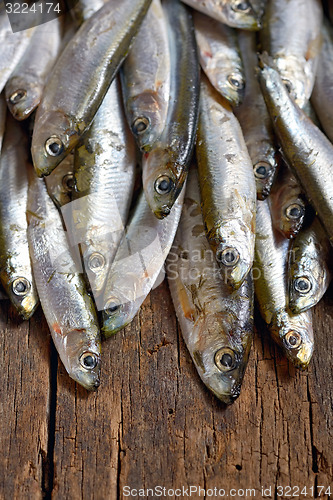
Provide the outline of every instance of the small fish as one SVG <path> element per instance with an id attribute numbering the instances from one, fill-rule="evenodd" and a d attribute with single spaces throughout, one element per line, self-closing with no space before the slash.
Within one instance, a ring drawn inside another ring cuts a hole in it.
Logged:
<path id="1" fill-rule="evenodd" d="M 268 52 L 272 57 L 284 83 L 290 94 L 298 105 L 303 108 L 311 95 L 314 84 L 321 44 L 321 29 L 323 14 L 320 0 L 268 0 L 263 21 L 263 29 L 260 33 L 262 50 Z"/>
<path id="2" fill-rule="evenodd" d="M 121 75 L 125 107 L 128 123 L 136 139 L 139 148 L 143 151 L 149 151 L 161 135 L 165 127 L 170 95 L 170 54 L 166 21 L 160 0 L 153 0 L 151 5 L 122 68 Z"/>
<path id="3" fill-rule="evenodd" d="M 257 60 L 256 37 L 253 32 L 239 31 L 238 36 L 239 43 L 244 66 L 246 85 L 244 98 L 242 103 L 239 107 L 235 109 L 235 114 L 240 123 L 248 151 L 252 161 L 257 191 L 257 198 L 261 200 L 265 199 L 269 194 L 276 176 L 277 168 L 277 154 L 272 124 L 261 91 L 256 74 Z"/>
<path id="4" fill-rule="evenodd" d="M 75 188 L 73 192 L 73 201 L 67 210 L 63 211 L 66 220 L 70 217 L 71 221 L 73 244 L 79 244 L 87 281 L 92 291 L 98 310 L 104 305 L 99 303 L 99 298 L 104 286 L 105 280 L 125 228 L 132 196 L 135 178 L 136 160 L 136 152 L 134 139 L 127 125 L 122 104 L 120 84 L 117 77 L 111 85 L 97 113 L 92 125 L 75 151 Z"/>
<path id="5" fill-rule="evenodd" d="M 295 103 L 290 96 L 277 70 L 271 66 L 271 61 L 263 56 L 261 60 L 261 70 L 259 74 L 259 78 L 266 104 L 271 117 L 274 128 L 282 148 L 285 159 L 297 178 L 308 200 L 312 205 L 317 213 L 333 245 L 333 191 L 332 168 L 333 146 L 323 133 L 319 129 Z"/>
<path id="6" fill-rule="evenodd" d="M 9 115 L 6 124 L 6 130 L 0 160 L 0 276 L 1 282 L 15 308 L 23 319 L 27 320 L 32 316 L 39 303 L 37 291 L 33 276 L 28 247 L 26 213 L 28 189 L 28 147 L 26 138 L 19 124 Z"/>
<path id="7" fill-rule="evenodd" d="M 0 14 L 0 45 L 1 49 L 0 68 L 0 94 L 5 86 L 9 77 L 23 56 L 30 42 L 32 36 L 36 28 L 31 28 L 20 31 L 14 33 L 10 24 L 8 16 L 4 9 Z"/>
<path id="8" fill-rule="evenodd" d="M 304 220 L 306 208 L 306 204 L 303 192 L 297 180 L 287 165 L 282 161 L 276 181 L 273 186 L 269 198 L 271 214 L 274 227 L 283 234 L 286 238 L 291 239 L 295 237 L 302 227 Z"/>
<path id="9" fill-rule="evenodd" d="M 212 84 L 221 95 L 227 99 L 233 106 L 237 106 L 243 101 L 245 86 L 245 80 L 243 64 L 240 54 L 236 32 L 228 26 L 218 22 L 197 11 L 193 11 L 193 16 L 196 38 L 198 46 L 200 63 L 202 68 Z"/>
<path id="10" fill-rule="evenodd" d="M 251 3 L 247 0 L 182 0 L 187 4 L 197 10 L 215 19 L 220 22 L 235 28 L 253 30 L 257 30 L 261 28 L 261 23 L 257 13 L 254 10 Z"/>
<path id="11" fill-rule="evenodd" d="M 100 334 L 96 314 L 92 300 L 87 292 L 76 262 L 73 258 L 60 214 L 47 192 L 44 180 L 38 178 L 32 169 L 29 181 L 28 206 L 27 212 L 28 224 L 28 238 L 35 279 L 42 307 L 56 348 L 69 376 L 88 390 L 96 390 L 100 383 L 100 359 L 101 349 Z"/>
<path id="12" fill-rule="evenodd" d="M 141 305 L 153 287 L 161 272 L 163 273 L 163 266 L 172 245 L 178 225 L 182 209 L 184 194 L 184 190 L 176 201 L 168 217 L 161 220 L 157 219 L 151 211 L 143 192 L 139 197 L 132 216 L 127 226 L 125 234 L 119 246 L 113 263 L 108 274 L 104 291 L 103 324 L 102 331 L 105 337 L 109 337 L 129 324 L 137 313 Z"/>
<path id="13" fill-rule="evenodd" d="M 332 277 L 330 261 L 332 254 L 330 245 L 325 232 L 317 217 L 315 217 L 311 225 L 307 228 L 299 233 L 295 239 L 290 253 L 289 266 L 289 307 L 293 313 L 299 313 L 311 308 L 319 302 L 328 288 Z"/>
<path id="14" fill-rule="evenodd" d="M 74 152 L 72 151 L 57 167 L 50 175 L 45 178 L 46 187 L 50 196 L 56 205 L 59 209 L 68 203 L 72 200 L 72 193 L 74 186 L 75 181 L 74 176 Z"/>
<path id="15" fill-rule="evenodd" d="M 45 24 L 37 26 L 23 57 L 12 73 L 6 84 L 5 93 L 8 106 L 13 116 L 18 120 L 24 120 L 35 110 L 40 101 L 46 80 L 57 59 L 61 46 L 62 27 L 61 18 L 56 18 Z"/>
<path id="16" fill-rule="evenodd" d="M 218 266 L 206 239 L 200 205 L 200 198 L 197 173 L 194 167 L 190 169 L 183 211 L 174 243 L 169 254 L 166 267 L 170 291 L 185 342 L 198 372 L 205 385 L 224 403 L 231 404 L 239 396 L 242 382 L 247 364 L 253 336 L 253 285 L 251 272 L 238 290 L 231 293 L 221 277 Z"/>
<path id="17" fill-rule="evenodd" d="M 171 64 L 170 73 L 170 99 L 165 127 L 160 138 L 155 143 L 151 151 L 144 153 L 142 163 L 142 174 L 144 192 L 151 209 L 158 218 L 166 217 L 169 213 L 184 185 L 194 146 L 197 125 L 200 83 L 199 64 L 192 18 L 188 8 L 178 0 L 164 0 L 163 7 L 168 25 Z"/>
<path id="18" fill-rule="evenodd" d="M 127 53 L 135 35 L 150 5 L 151 0 L 125 0 L 121 2 L 114 0 L 110 0 L 86 21 L 82 25 L 68 44 L 57 61 L 49 78 L 36 114 L 36 118 L 32 141 L 32 156 L 35 169 L 39 177 L 48 175 L 78 143 L 80 138 L 90 125 L 108 89 Z"/>
<path id="19" fill-rule="evenodd" d="M 283 349 L 290 361 L 297 367 L 304 369 L 308 366 L 313 353 L 314 343 L 311 310 L 295 315 L 288 310 L 288 290 L 287 265 L 290 246 L 290 240 L 285 238 L 273 228 L 268 200 L 257 202 L 257 208 L 255 260 L 253 270 L 253 275 L 255 287 L 255 292 L 261 314 L 268 327 L 271 336 Z"/>
<path id="20" fill-rule="evenodd" d="M 255 232 L 256 200 L 256 189 L 252 163 L 247 151 L 240 126 L 230 107 L 229 103 L 220 96 L 210 84 L 207 79 L 203 77 L 201 87 L 199 124 L 197 135 L 197 156 L 203 216 L 207 238 L 220 265 L 225 280 L 232 288 L 239 288 L 249 272 L 253 263 Z"/>
<path id="21" fill-rule="evenodd" d="M 333 26 L 325 19 L 322 28 L 323 42 L 319 58 L 319 60 L 314 87 L 311 97 L 311 101 L 325 133 L 330 140 L 333 141 L 333 126 L 332 122 L 333 108 L 333 77 L 331 69 L 333 62 Z"/>

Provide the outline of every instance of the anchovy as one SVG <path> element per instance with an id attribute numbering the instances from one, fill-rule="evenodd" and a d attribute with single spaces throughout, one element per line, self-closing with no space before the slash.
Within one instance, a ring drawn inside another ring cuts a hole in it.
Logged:
<path id="1" fill-rule="evenodd" d="M 121 72 L 125 109 L 129 125 L 141 150 L 149 151 L 161 135 L 165 126 L 170 96 L 170 54 L 166 21 L 160 0 L 153 0 L 152 4 L 125 61 Z"/>
<path id="2" fill-rule="evenodd" d="M 182 0 L 187 4 L 197 10 L 215 19 L 220 22 L 235 28 L 253 30 L 257 30 L 261 28 L 261 24 L 259 16 L 254 10 L 250 1 L 246 0 L 245 1 L 235 0 Z"/>
<path id="3" fill-rule="evenodd" d="M 297 177 L 306 196 L 315 209 L 333 245 L 333 191 L 332 168 L 333 146 L 327 138 L 294 102 L 285 87 L 277 70 L 270 66 L 271 62 L 262 56 L 261 64 L 262 68 L 259 77 L 265 99 L 277 136 L 282 147 L 285 158 Z"/>
<path id="4" fill-rule="evenodd" d="M 198 46 L 200 62 L 202 68 L 212 84 L 221 95 L 227 99 L 234 106 L 238 106 L 242 101 L 244 96 L 245 82 L 244 68 L 240 54 L 236 32 L 231 28 L 218 22 L 199 12 L 194 11 L 193 14 L 196 38 Z"/>
<path id="5" fill-rule="evenodd" d="M 150 152 L 146 152 L 143 156 L 143 185 L 146 198 L 152 210 L 159 219 L 168 215 L 184 184 L 194 146 L 197 123 L 200 85 L 199 78 L 199 64 L 193 24 L 190 12 L 179 0 L 164 0 L 163 5 L 168 24 L 168 28 L 171 60 L 170 97 L 166 124 L 161 136 Z"/>
<path id="6" fill-rule="evenodd" d="M 206 79 L 202 79 L 200 115 L 197 137 L 197 156 L 202 203 L 203 216 L 207 237 L 217 259 L 227 283 L 237 289 L 242 283 L 252 267 L 254 251 L 255 231 L 256 188 L 253 173 L 252 163 L 247 151 L 240 126 L 227 101 L 222 98 L 209 83 Z"/>
<path id="7" fill-rule="evenodd" d="M 200 205 L 200 198 L 197 173 L 194 167 L 190 170 L 183 211 L 174 243 L 168 258 L 166 267 L 170 291 L 185 342 L 201 379 L 214 394 L 226 404 L 230 404 L 239 396 L 242 382 L 247 364 L 253 336 L 253 285 L 251 272 L 238 290 L 231 293 L 221 277 L 217 263 L 206 239 Z"/>
<path id="8" fill-rule="evenodd" d="M 309 309 L 315 305 L 321 300 L 329 285 L 332 277 L 330 261 L 332 254 L 330 245 L 327 239 L 325 231 L 316 216 L 311 225 L 300 233 L 294 240 L 289 262 L 289 307 L 295 314 Z"/>
<path id="9" fill-rule="evenodd" d="M 89 127 L 108 89 L 127 53 L 134 36 L 139 28 L 142 21 L 152 0 L 124 0 L 120 2 L 110 0 L 81 26 L 60 56 L 49 78 L 39 107 L 38 107 L 32 141 L 32 156 L 35 169 L 39 176 L 48 175 L 77 144 L 81 136 Z"/>
<path id="10" fill-rule="evenodd" d="M 294 100 L 300 107 L 304 107 L 311 95 L 314 83 L 321 43 L 322 8 L 320 0 L 268 0 L 263 21 L 263 29 L 260 33 L 263 51 L 267 51 L 273 58 L 283 81 Z"/>
<path id="11" fill-rule="evenodd" d="M 28 220 L 28 239 L 34 275 L 42 307 L 55 345 L 61 359 L 70 377 L 87 389 L 94 390 L 99 386 L 101 345 L 99 329 L 96 314 L 92 300 L 87 293 L 83 279 L 80 274 L 77 264 L 73 258 L 71 252 L 60 214 L 47 192 L 44 180 L 38 178 L 32 170 L 29 187 L 27 216 Z"/>
<path id="12" fill-rule="evenodd" d="M 26 138 L 19 124 L 9 115 L 6 124 L 6 130 L 0 160 L 0 276 L 1 282 L 15 308 L 23 319 L 29 319 L 33 314 L 39 303 L 36 287 L 33 277 L 28 244 L 26 215 L 28 188 L 28 147 Z"/>
<path id="13" fill-rule="evenodd" d="M 35 31 L 21 61 L 15 68 L 6 84 L 5 93 L 8 106 L 13 116 L 18 120 L 24 120 L 35 110 L 39 103 L 41 98 L 46 80 L 55 63 L 61 47 L 62 25 L 59 17 L 46 23 L 36 27 Z"/>
<path id="14" fill-rule="evenodd" d="M 144 193 L 140 195 L 132 217 L 127 227 L 126 232 L 117 251 L 114 261 L 108 273 L 104 292 L 103 323 L 102 331 L 105 337 L 109 337 L 130 323 L 138 311 L 144 300 L 156 283 L 157 278 L 163 271 L 164 263 L 172 245 L 176 232 L 181 214 L 184 195 L 184 190 L 176 201 L 168 217 L 160 220 L 155 217 L 146 201 Z"/>
<path id="15" fill-rule="evenodd" d="M 72 234 L 75 239 L 74 243 L 79 244 L 85 271 L 88 282 L 98 308 L 102 307 L 98 301 L 104 286 L 105 279 L 124 231 L 127 220 L 134 185 L 136 164 L 136 155 L 134 139 L 127 125 L 122 104 L 119 81 L 115 79 L 108 91 L 91 127 L 84 137 L 82 143 L 75 151 L 75 189 L 73 193 L 73 201 L 66 211 L 66 217 L 72 217 Z"/>
<path id="16" fill-rule="evenodd" d="M 243 132 L 246 145 L 252 161 L 257 191 L 257 198 L 261 200 L 265 199 L 269 194 L 276 176 L 277 168 L 277 156 L 273 130 L 270 118 L 261 91 L 256 75 L 257 57 L 256 38 L 254 33 L 242 31 L 239 31 L 238 38 L 244 65 L 245 76 L 246 84 L 243 102 L 239 107 L 235 109 L 235 114 L 240 123 Z"/>
<path id="17" fill-rule="evenodd" d="M 273 229 L 269 207 L 268 200 L 257 202 L 257 221 L 255 259 L 253 274 L 255 286 L 255 292 L 261 314 L 268 327 L 270 333 L 274 340 L 281 346 L 292 363 L 297 367 L 306 368 L 311 360 L 314 344 L 311 311 L 306 311 L 294 316 L 287 308 L 288 300 L 287 264 L 290 241 Z"/>
<path id="18" fill-rule="evenodd" d="M 306 208 L 306 204 L 303 193 L 298 181 L 293 174 L 287 165 L 282 161 L 276 181 L 273 186 L 272 190 L 269 197 L 270 206 L 273 224 L 276 229 L 287 238 L 291 239 L 295 237 L 302 227 L 304 220 Z"/>

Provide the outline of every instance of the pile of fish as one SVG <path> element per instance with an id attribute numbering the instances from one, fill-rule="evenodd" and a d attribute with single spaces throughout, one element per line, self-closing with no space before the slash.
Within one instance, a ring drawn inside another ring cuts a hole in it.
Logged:
<path id="1" fill-rule="evenodd" d="M 149 292 L 163 280 L 165 271 L 183 337 L 202 381 L 223 403 L 231 404 L 239 395 L 253 339 L 254 295 L 269 332 L 295 366 L 306 369 L 313 353 L 312 309 L 330 285 L 333 232 L 333 27 L 330 22 L 333 4 L 316 0 L 160 0 L 79 0 L 68 14 L 13 34 L 5 8 L 0 11 L 0 139 L 2 143 L 0 161 L 0 277 L 3 288 L 22 319 L 30 319 L 40 301 L 60 358 L 70 376 L 90 391 L 100 385 L 101 337 L 109 338 L 132 321 Z"/>

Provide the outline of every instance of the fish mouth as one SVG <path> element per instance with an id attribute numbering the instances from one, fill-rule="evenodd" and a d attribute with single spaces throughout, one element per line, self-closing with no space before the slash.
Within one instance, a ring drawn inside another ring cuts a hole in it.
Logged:
<path id="1" fill-rule="evenodd" d="M 283 346 L 288 357 L 294 365 L 294 366 L 303 370 L 307 368 L 311 360 L 313 352 L 313 343 L 306 341 L 301 333 L 296 330 L 291 330 L 286 333 L 283 339 Z"/>

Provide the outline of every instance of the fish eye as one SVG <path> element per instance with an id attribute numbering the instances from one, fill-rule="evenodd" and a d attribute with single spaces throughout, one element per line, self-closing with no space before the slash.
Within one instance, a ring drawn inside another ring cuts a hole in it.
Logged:
<path id="1" fill-rule="evenodd" d="M 113 316 L 121 307 L 121 305 L 114 299 L 109 299 L 106 303 L 104 307 L 104 312 L 109 316 Z"/>
<path id="2" fill-rule="evenodd" d="M 288 92 L 288 93 L 292 95 L 293 93 L 293 87 L 290 81 L 291 80 L 284 79 L 282 80 Z"/>
<path id="3" fill-rule="evenodd" d="M 245 13 L 249 11 L 250 11 L 251 7 L 250 3 L 245 1 L 243 2 L 239 2 L 237 3 L 233 6 L 232 7 L 233 10 Z"/>
<path id="4" fill-rule="evenodd" d="M 92 370 L 96 367 L 97 363 L 97 356 L 95 353 L 86 351 L 82 354 L 81 355 L 79 359 L 80 363 L 82 367 L 88 370 Z"/>
<path id="5" fill-rule="evenodd" d="M 62 141 L 56 136 L 52 136 L 46 140 L 45 145 L 45 149 L 48 155 L 53 156 L 59 156 L 63 151 L 64 147 Z"/>
<path id="6" fill-rule="evenodd" d="M 270 166 L 267 162 L 261 161 L 254 166 L 254 174 L 257 179 L 263 179 L 267 178 L 270 171 Z"/>
<path id="7" fill-rule="evenodd" d="M 22 89 L 20 89 L 16 91 L 9 97 L 9 102 L 12 104 L 16 104 L 25 98 L 27 94 L 26 90 Z"/>
<path id="8" fill-rule="evenodd" d="M 21 296 L 25 296 L 29 291 L 31 287 L 30 283 L 27 279 L 23 277 L 19 277 L 14 280 L 12 284 L 12 290 L 15 295 Z"/>
<path id="9" fill-rule="evenodd" d="M 309 293 L 312 287 L 312 284 L 309 278 L 305 276 L 301 276 L 303 277 L 299 277 L 294 280 L 294 288 L 298 293 L 305 294 Z"/>
<path id="10" fill-rule="evenodd" d="M 237 361 L 235 352 L 231 349 L 227 347 L 219 349 L 215 354 L 214 359 L 215 364 L 219 370 L 224 372 L 229 371 L 230 371 L 236 367 Z"/>
<path id="11" fill-rule="evenodd" d="M 245 85 L 244 81 L 240 75 L 235 74 L 231 74 L 227 77 L 227 81 L 229 85 L 233 88 L 237 90 L 241 90 L 243 89 Z"/>
<path id="12" fill-rule="evenodd" d="M 106 262 L 104 256 L 97 252 L 93 252 L 89 257 L 88 262 L 88 266 L 91 271 L 96 272 L 100 271 L 104 267 Z"/>
<path id="13" fill-rule="evenodd" d="M 304 212 L 304 208 L 299 204 L 297 203 L 293 203 L 286 208 L 285 213 L 286 217 L 290 220 L 295 220 L 299 219 L 303 216 Z"/>
<path id="14" fill-rule="evenodd" d="M 156 192 L 161 195 L 167 194 L 172 190 L 173 186 L 173 182 L 171 178 L 170 177 L 166 175 L 162 175 L 156 179 L 154 186 Z"/>
<path id="15" fill-rule="evenodd" d="M 140 135 L 144 133 L 148 128 L 150 125 L 150 121 L 148 117 L 142 116 L 137 118 L 136 118 L 133 123 L 131 129 L 132 127 L 132 132 L 136 135 Z"/>
<path id="16" fill-rule="evenodd" d="M 216 259 L 224 265 L 228 267 L 232 267 L 236 265 L 239 260 L 240 256 L 238 251 L 234 248 L 232 247 L 228 247 L 221 251 L 218 251 L 216 255 Z"/>
<path id="17" fill-rule="evenodd" d="M 302 343 L 302 339 L 300 334 L 294 331 L 291 331 L 287 333 L 285 337 L 285 341 L 288 347 L 294 349 L 298 348 Z"/>
<path id="18" fill-rule="evenodd" d="M 75 182 L 74 181 L 74 174 L 72 173 L 68 174 L 66 174 L 62 179 L 62 185 L 63 187 L 66 192 L 70 192 L 73 190 Z"/>

